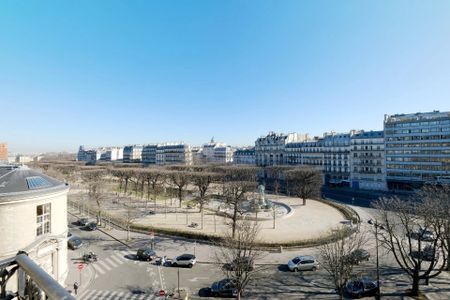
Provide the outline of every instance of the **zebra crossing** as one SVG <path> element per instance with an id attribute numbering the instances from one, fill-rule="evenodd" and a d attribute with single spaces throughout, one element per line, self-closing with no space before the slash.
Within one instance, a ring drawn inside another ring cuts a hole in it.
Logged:
<path id="1" fill-rule="evenodd" d="M 118 300 L 122 299 L 131 300 L 149 300 L 162 299 L 158 296 L 154 293 L 152 294 L 145 293 L 139 294 L 133 293 L 129 291 L 113 291 L 97 290 L 87 290 L 80 294 L 75 298 L 82 300 Z"/>
<path id="2" fill-rule="evenodd" d="M 136 252 L 128 251 L 117 251 L 113 252 L 110 256 L 104 257 L 99 257 L 98 261 L 89 265 L 95 270 L 95 279 L 102 275 L 106 274 L 115 268 L 125 263 L 129 263 L 138 264 L 143 262 L 129 258 L 133 258 Z"/>

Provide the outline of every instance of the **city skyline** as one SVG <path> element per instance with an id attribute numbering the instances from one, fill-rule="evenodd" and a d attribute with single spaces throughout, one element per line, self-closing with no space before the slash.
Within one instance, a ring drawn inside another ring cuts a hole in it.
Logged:
<path id="1" fill-rule="evenodd" d="M 450 48 L 450 3 L 444 1 L 429 3 L 408 1 L 367 3 L 336 3 L 329 1 L 303 3 L 294 1 L 222 2 L 199 1 L 195 4 L 179 2 L 135 2 L 131 4 L 116 2 L 38 3 L 18 3 L 5 1 L 0 4 L 0 34 L 3 43 L 0 58 L 0 103 L 2 114 L 0 121 L 0 140 L 8 143 L 9 152 L 36 153 L 51 151 L 76 152 L 80 144 L 90 147 L 177 141 L 198 145 L 208 142 L 212 136 L 232 146 L 252 145 L 258 137 L 270 131 L 307 133 L 315 137 L 329 131 L 346 132 L 352 129 L 382 130 L 384 114 L 393 114 L 449 110 Z"/>

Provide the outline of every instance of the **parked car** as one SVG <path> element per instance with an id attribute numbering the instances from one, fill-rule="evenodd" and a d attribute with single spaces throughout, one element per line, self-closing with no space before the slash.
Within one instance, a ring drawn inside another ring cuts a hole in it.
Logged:
<path id="1" fill-rule="evenodd" d="M 83 244 L 80 238 L 75 236 L 71 236 L 68 240 L 68 248 L 72 250 L 74 250 L 80 248 Z"/>
<path id="2" fill-rule="evenodd" d="M 419 230 L 412 232 L 411 231 L 410 237 L 417 240 L 425 241 L 430 242 L 434 241 L 435 238 L 433 232 L 429 230 L 423 228 L 419 228 Z"/>
<path id="3" fill-rule="evenodd" d="M 89 222 L 88 225 L 87 223 L 85 227 L 84 227 L 86 230 L 93 231 L 97 229 L 97 223 L 95 222 Z"/>
<path id="4" fill-rule="evenodd" d="M 431 245 L 427 245 L 422 251 L 412 251 L 410 254 L 410 256 L 416 259 L 421 259 L 424 261 L 435 261 L 439 259 L 439 252 L 434 249 Z"/>
<path id="5" fill-rule="evenodd" d="M 231 279 L 227 278 L 217 282 L 214 282 L 211 287 L 211 296 L 230 297 L 236 297 L 237 295 L 237 291 L 235 282 Z"/>
<path id="6" fill-rule="evenodd" d="M 368 261 L 370 256 L 369 252 L 367 250 L 363 249 L 356 249 L 347 257 L 348 261 L 353 264 L 358 264 L 363 261 Z"/>
<path id="7" fill-rule="evenodd" d="M 183 254 L 179 256 L 172 259 L 172 266 L 183 266 L 187 267 L 192 268 L 193 266 L 196 262 L 196 258 L 194 255 L 190 254 Z"/>
<path id="8" fill-rule="evenodd" d="M 254 268 L 254 262 L 252 258 L 248 257 L 242 257 L 234 259 L 232 262 L 223 265 L 223 269 L 230 271 L 235 271 L 233 270 L 241 269 L 245 271 L 252 271 Z"/>
<path id="9" fill-rule="evenodd" d="M 292 271 L 296 272 L 298 271 L 311 270 L 315 271 L 319 266 L 319 264 L 315 257 L 311 256 L 307 255 L 309 256 L 298 256 L 294 258 L 288 262 L 288 268 Z"/>
<path id="10" fill-rule="evenodd" d="M 347 283 L 346 287 L 346 291 L 349 296 L 356 298 L 368 296 L 373 296 L 376 294 L 377 290 L 377 282 L 373 280 L 370 278 L 359 278 L 361 279 L 356 279 Z"/>
<path id="11" fill-rule="evenodd" d="M 81 226 L 86 226 L 89 222 L 90 221 L 86 218 L 80 218 L 79 220 L 78 218 L 77 224 Z"/>
<path id="12" fill-rule="evenodd" d="M 139 260 L 150 261 L 156 258 L 156 252 L 150 248 L 146 247 L 148 248 L 141 248 L 137 250 L 136 258 Z"/>

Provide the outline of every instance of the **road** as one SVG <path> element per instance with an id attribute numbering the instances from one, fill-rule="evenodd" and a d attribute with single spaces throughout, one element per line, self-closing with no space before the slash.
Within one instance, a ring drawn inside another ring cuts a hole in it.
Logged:
<path id="1" fill-rule="evenodd" d="M 178 254 L 196 252 L 199 262 L 192 268 L 161 267 L 149 262 L 136 261 L 134 255 L 138 248 L 150 245 L 149 235 L 132 233 L 133 240 L 125 245 L 112 237 L 125 241 L 126 233 L 116 230 L 105 231 L 104 229 L 92 232 L 82 230 L 72 223 L 77 219 L 69 214 L 70 231 L 84 241 L 83 248 L 69 252 L 70 269 L 67 284 L 69 290 L 75 281 L 80 283 L 80 272 L 77 268 L 81 261 L 82 254 L 89 251 L 95 252 L 99 258 L 98 262 L 90 264 L 81 271 L 81 285 L 77 295 L 78 299 L 98 300 L 115 299 L 163 299 L 156 294 L 162 289 L 177 294 L 178 283 L 183 295 L 188 294 L 190 299 L 208 299 L 206 290 L 213 282 L 225 278 L 219 266 L 214 263 L 214 247 L 186 240 L 167 237 L 156 237 L 155 242 L 155 249 L 158 255 L 166 255 L 170 258 Z M 292 273 L 287 270 L 286 264 L 289 259 L 299 255 L 313 255 L 319 257 L 317 248 L 307 248 L 279 253 L 267 253 L 264 259 L 259 262 L 264 268 L 257 279 L 248 286 L 243 297 L 247 299 L 336 299 L 336 295 L 330 279 L 322 268 L 316 271 Z M 409 280 L 397 266 L 391 255 L 380 252 L 380 270 L 383 295 L 390 299 L 406 299 L 400 294 L 409 288 Z M 376 279 L 374 243 L 369 243 L 368 249 L 371 254 L 370 260 L 356 267 L 354 273 L 358 276 L 369 276 Z M 373 209 L 354 207 L 360 214 L 364 222 L 371 217 Z M 371 227 L 363 222 L 362 229 Z M 441 283 L 449 285 L 448 280 Z M 371 232 L 367 231 L 369 240 Z"/>

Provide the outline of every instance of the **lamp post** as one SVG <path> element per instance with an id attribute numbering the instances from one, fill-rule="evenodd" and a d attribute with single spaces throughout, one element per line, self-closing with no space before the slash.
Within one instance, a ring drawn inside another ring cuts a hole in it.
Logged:
<path id="1" fill-rule="evenodd" d="M 377 278 L 377 286 L 376 299 L 379 300 L 381 299 L 380 294 L 380 288 L 379 269 L 379 254 L 378 235 L 378 229 L 379 225 L 377 220 L 375 220 L 375 231 L 376 249 L 376 260 Z"/>

